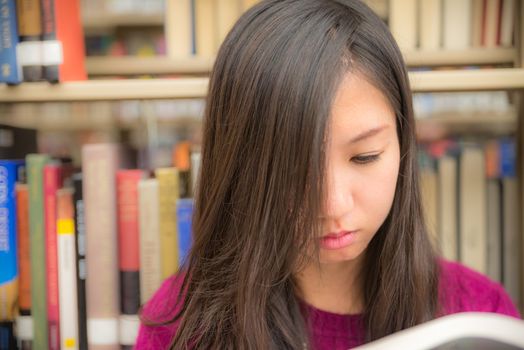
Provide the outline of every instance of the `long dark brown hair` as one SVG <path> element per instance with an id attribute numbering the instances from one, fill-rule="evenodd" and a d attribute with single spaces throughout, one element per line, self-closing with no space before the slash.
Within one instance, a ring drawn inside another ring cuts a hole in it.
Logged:
<path id="1" fill-rule="evenodd" d="M 325 145 L 332 102 L 342 78 L 348 72 L 360 72 L 387 97 L 396 114 L 401 157 L 395 197 L 389 214 L 365 252 L 364 283 L 366 340 L 370 341 L 433 318 L 438 311 L 438 264 L 427 234 L 422 215 L 417 172 L 414 121 L 409 83 L 401 53 L 386 26 L 368 7 L 358 0 L 268 0 L 260 3 L 242 15 L 221 46 L 210 78 L 204 122 L 201 170 L 193 220 L 193 246 L 186 264 L 179 310 L 170 322 L 180 322 L 171 346 L 175 349 L 301 349 L 309 342 L 307 321 L 297 297 L 293 275 L 301 265 L 305 250 L 321 232 L 319 219 L 325 191 Z"/>

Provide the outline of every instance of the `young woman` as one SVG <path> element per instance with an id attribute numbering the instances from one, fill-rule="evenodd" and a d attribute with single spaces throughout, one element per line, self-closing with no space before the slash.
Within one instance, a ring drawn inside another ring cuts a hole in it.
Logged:
<path id="1" fill-rule="evenodd" d="M 460 265 L 439 259 L 431 244 L 423 221 L 417 175 L 415 129 L 408 75 L 400 52 L 388 29 L 376 15 L 359 0 L 267 0 L 255 6 L 240 18 L 220 48 L 210 79 L 204 126 L 201 173 L 193 221 L 194 242 L 190 256 L 181 273 L 167 281 L 142 311 L 142 324 L 136 347 L 140 349 L 347 349 L 443 315 L 464 311 L 488 311 L 520 316 L 501 286 Z"/>

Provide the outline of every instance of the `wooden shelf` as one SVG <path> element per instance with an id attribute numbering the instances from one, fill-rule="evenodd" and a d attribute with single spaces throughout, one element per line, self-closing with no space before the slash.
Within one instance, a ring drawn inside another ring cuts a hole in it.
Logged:
<path id="1" fill-rule="evenodd" d="M 86 60 L 87 71 L 90 76 L 132 75 L 153 74 L 195 74 L 210 73 L 214 61 L 214 57 L 202 57 L 170 58 L 165 56 L 155 57 L 138 57 L 131 56 L 127 57 L 88 57 Z M 459 65 L 493 64 L 503 64 L 514 63 L 517 58 L 517 51 L 513 48 L 507 49 L 476 49 L 456 51 L 411 51 L 403 54 L 409 67 L 426 66 Z"/>
<path id="2" fill-rule="evenodd" d="M 0 86 L 0 102 L 34 102 L 57 101 L 89 101 L 167 99 L 204 97 L 207 91 L 208 78 L 182 78 L 178 79 L 132 79 L 110 80 L 93 80 L 78 82 L 71 82 L 54 85 L 45 82 L 31 83 L 24 83 L 19 86 Z"/>
<path id="3" fill-rule="evenodd" d="M 493 135 L 506 135 L 516 133 L 518 122 L 517 110 L 513 106 L 507 112 L 452 112 L 436 114 L 426 117 L 416 119 L 417 136 L 422 140 L 429 140 L 438 139 L 452 135 L 470 134 Z"/>
<path id="4" fill-rule="evenodd" d="M 444 70 L 433 71 L 409 72 L 411 87 L 414 92 L 433 92 L 456 91 L 471 91 L 494 90 L 517 90 L 524 89 L 524 68 L 501 68 L 497 69 L 467 69 L 443 71 Z"/>
<path id="5" fill-rule="evenodd" d="M 178 78 L 174 79 L 132 79 L 110 80 L 92 80 L 80 82 L 73 82 L 51 85 L 45 82 L 33 83 L 24 83 L 19 86 L 12 86 L 0 85 L 0 102 L 33 102 L 56 101 L 88 101 L 121 100 L 171 99 L 182 98 L 194 98 L 205 97 L 207 92 L 208 78 Z M 413 92 L 467 91 L 492 90 L 509 90 L 524 89 L 524 68 L 492 69 L 414 72 L 409 73 Z"/>
<path id="6" fill-rule="evenodd" d="M 196 57 L 180 58 L 158 57 L 136 57 L 130 56 L 128 57 L 88 57 L 86 60 L 86 67 L 87 71 L 90 76 L 133 75 L 164 74 L 208 74 L 211 70 L 215 58 L 204 58 Z"/>
<path id="7" fill-rule="evenodd" d="M 123 14 L 121 15 L 105 15 L 97 17 L 84 18 L 82 22 L 84 29 L 89 30 L 93 29 L 110 28 L 126 26 L 130 27 L 153 26 L 164 26 L 164 14 Z"/>
<path id="8" fill-rule="evenodd" d="M 490 49 L 480 48 L 479 49 L 457 50 L 438 50 L 432 51 L 418 50 L 402 52 L 406 63 L 409 67 L 428 66 L 465 65 L 507 64 L 514 64 L 517 59 L 517 50 L 514 48 L 494 48 Z"/>

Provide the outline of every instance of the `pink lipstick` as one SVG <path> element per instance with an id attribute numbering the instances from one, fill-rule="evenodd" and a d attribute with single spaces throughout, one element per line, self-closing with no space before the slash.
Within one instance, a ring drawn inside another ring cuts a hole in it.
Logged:
<path id="1" fill-rule="evenodd" d="M 355 236 L 356 231 L 341 231 L 337 233 L 330 233 L 322 237 L 321 237 L 320 241 L 321 247 L 325 249 L 332 250 L 341 249 L 346 247 L 353 243 Z"/>

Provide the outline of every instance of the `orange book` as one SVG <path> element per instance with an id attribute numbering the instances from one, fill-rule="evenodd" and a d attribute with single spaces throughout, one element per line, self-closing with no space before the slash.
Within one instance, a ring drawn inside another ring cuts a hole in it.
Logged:
<path id="1" fill-rule="evenodd" d="M 80 15 L 80 5 L 79 0 L 55 0 L 55 19 L 57 39 L 62 42 L 63 61 L 59 68 L 59 82 L 67 81 L 86 80 L 87 76 L 85 66 L 85 53 L 84 38 Z"/>
<path id="2" fill-rule="evenodd" d="M 30 314 L 31 304 L 31 279 L 30 256 L 29 225 L 29 208 L 28 185 L 19 183 L 16 186 L 17 218 L 18 249 L 19 267 L 19 297 L 18 302 L 20 314 L 25 316 Z"/>

